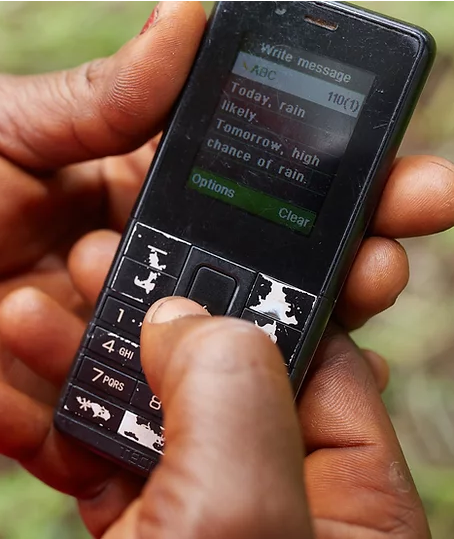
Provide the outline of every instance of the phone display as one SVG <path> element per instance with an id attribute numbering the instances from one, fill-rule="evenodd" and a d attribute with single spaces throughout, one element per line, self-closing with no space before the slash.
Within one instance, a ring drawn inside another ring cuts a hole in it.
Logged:
<path id="1" fill-rule="evenodd" d="M 306 235 L 310 233 L 349 142 L 365 99 L 373 83 L 374 75 L 322 56 L 248 36 L 242 44 L 201 147 L 197 155 L 187 183 L 187 187 Z"/>

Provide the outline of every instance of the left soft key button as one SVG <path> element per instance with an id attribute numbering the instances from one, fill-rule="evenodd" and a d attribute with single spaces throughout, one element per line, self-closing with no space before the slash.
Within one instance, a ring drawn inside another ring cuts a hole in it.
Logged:
<path id="1" fill-rule="evenodd" d="M 93 351 L 107 359 L 114 361 L 137 372 L 141 371 L 140 356 L 140 349 L 139 344 L 110 331 L 100 327 L 96 327 L 89 342 L 88 346 L 89 350 Z"/>
<path id="2" fill-rule="evenodd" d="M 96 395 L 87 392 L 77 387 L 73 386 L 70 390 L 64 405 L 64 410 L 81 417 L 90 422 L 112 431 L 117 431 L 123 418 L 124 413 L 122 409 L 111 403 L 104 400 Z"/>
<path id="3" fill-rule="evenodd" d="M 126 256 L 140 263 L 172 276 L 178 277 L 181 271 L 190 249 L 190 244 L 180 239 L 137 222 L 134 227 L 126 247 L 125 252 Z"/>
<path id="4" fill-rule="evenodd" d="M 146 306 L 150 306 L 155 301 L 165 296 L 172 295 L 176 285 L 176 279 L 127 258 L 123 258 L 114 276 L 112 284 L 112 289 L 128 298 L 132 299 Z"/>

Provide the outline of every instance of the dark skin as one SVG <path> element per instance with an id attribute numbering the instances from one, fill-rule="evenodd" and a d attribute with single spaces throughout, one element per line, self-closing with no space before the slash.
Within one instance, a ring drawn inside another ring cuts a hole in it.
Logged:
<path id="1" fill-rule="evenodd" d="M 37 77 L 1 77 L 0 122 L 0 300 L 0 450 L 52 487 L 77 497 L 84 522 L 94 536 L 110 539 L 261 537 L 337 539 L 428 538 L 430 534 L 422 506 L 379 393 L 387 384 L 387 364 L 376 354 L 359 350 L 345 333 L 393 304 L 409 279 L 406 253 L 395 238 L 432 234 L 454 225 L 454 168 L 448 161 L 432 157 L 409 157 L 396 161 L 369 233 L 359 251 L 337 307 L 334 322 L 320 346 L 296 411 L 279 352 L 259 330 L 241 321 L 212 318 L 189 300 L 170 299 L 152 307 L 152 323 L 144 324 L 141 353 L 147 378 L 166 408 L 166 456 L 143 490 L 143 481 L 75 445 L 52 428 L 52 410 L 111 260 L 122 229 L 152 156 L 157 135 L 187 75 L 206 21 L 200 4 L 168 2 L 160 7 L 157 20 L 144 34 L 133 39 L 113 57 L 70 71 Z"/>

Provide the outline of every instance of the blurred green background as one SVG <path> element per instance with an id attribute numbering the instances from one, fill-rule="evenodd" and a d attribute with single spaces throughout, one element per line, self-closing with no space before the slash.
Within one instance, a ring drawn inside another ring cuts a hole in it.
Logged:
<path id="1" fill-rule="evenodd" d="M 392 371 L 392 380 L 385 398 L 428 513 L 434 538 L 446 539 L 454 536 L 454 230 L 431 237 L 403 241 L 410 257 L 411 271 L 410 284 L 395 306 L 376 318 L 354 336 L 361 345 L 375 349 L 389 359 Z M 124 42 L 139 32 L 152 10 L 153 2 L 0 2 L 0 71 L 16 73 L 33 73 L 70 67 L 96 57 L 111 54 Z M 364 6 L 420 25 L 432 32 L 438 43 L 438 57 L 431 78 L 410 126 L 400 153 L 432 153 L 454 160 L 454 33 L 454 2 L 362 2 Z M 10 461 L 3 458 L 0 462 L 0 539 L 80 539 L 88 537 L 77 517 L 72 500 L 50 490 L 19 469 Z M 206 2 L 207 12 L 212 5 Z"/>

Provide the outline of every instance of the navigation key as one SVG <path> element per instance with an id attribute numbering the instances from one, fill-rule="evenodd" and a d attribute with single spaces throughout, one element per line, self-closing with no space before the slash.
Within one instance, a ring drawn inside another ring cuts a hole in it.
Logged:
<path id="1" fill-rule="evenodd" d="M 296 329 L 303 330 L 309 315 L 317 299 L 315 295 L 311 294 L 287 284 L 276 280 L 263 274 L 259 274 L 248 301 L 246 307 Z"/>

